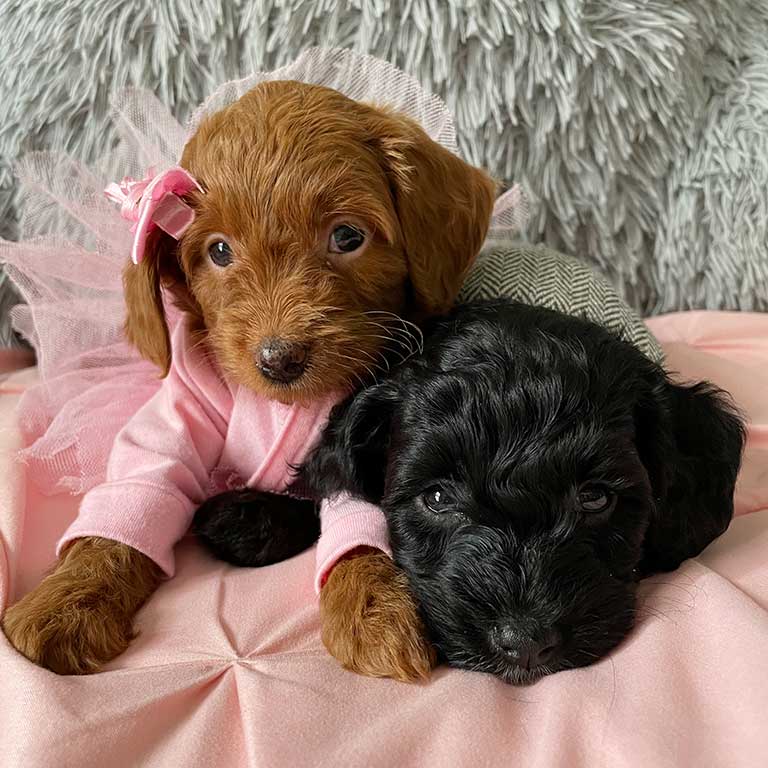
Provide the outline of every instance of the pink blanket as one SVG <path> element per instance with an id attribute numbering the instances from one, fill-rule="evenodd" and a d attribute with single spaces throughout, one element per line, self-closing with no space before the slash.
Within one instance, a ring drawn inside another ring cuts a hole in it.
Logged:
<path id="1" fill-rule="evenodd" d="M 738 489 L 737 519 L 722 538 L 675 573 L 644 582 L 638 627 L 618 650 L 594 667 L 552 675 L 530 688 L 512 688 L 484 675 L 440 669 L 428 684 L 417 686 L 361 678 L 341 670 L 320 645 L 311 552 L 263 570 L 238 570 L 211 560 L 189 539 L 179 545 L 177 576 L 164 584 L 140 615 L 140 638 L 105 672 L 89 677 L 58 677 L 25 661 L 0 637 L 0 764 L 6 768 L 73 768 L 137 766 L 428 766 L 623 767 L 742 766 L 751 768 L 768 764 L 768 314 L 689 313 L 654 319 L 650 326 L 665 343 L 670 366 L 686 378 L 708 377 L 730 390 L 751 420 L 747 458 Z M 12 458 L 19 441 L 13 417 L 13 404 L 35 373 L 28 370 L 0 382 L 0 609 L 34 585 L 53 556 L 53 544 L 75 514 L 76 499 L 39 497 Z"/>

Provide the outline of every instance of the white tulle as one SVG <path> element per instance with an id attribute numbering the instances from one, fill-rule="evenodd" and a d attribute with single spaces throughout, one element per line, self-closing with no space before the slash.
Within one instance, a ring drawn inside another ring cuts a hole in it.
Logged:
<path id="1" fill-rule="evenodd" d="M 158 371 L 125 342 L 122 329 L 125 313 L 121 276 L 131 250 L 131 227 L 102 193 L 107 184 L 126 176 L 142 177 L 149 167 L 163 169 L 178 164 L 186 138 L 193 132 L 201 119 L 231 103 L 259 83 L 268 80 L 295 80 L 329 86 L 354 99 L 395 108 L 418 121 L 431 138 L 453 152 L 458 152 L 453 121 L 443 101 L 421 89 L 417 81 L 386 62 L 340 49 L 310 49 L 288 66 L 221 85 L 194 113 L 186 128 L 149 92 L 131 89 L 120 92 L 113 101 L 113 118 L 121 140 L 109 155 L 88 169 L 65 155 L 38 153 L 27 156 L 17 169 L 26 194 L 19 242 L 0 241 L 0 257 L 27 303 L 13 309 L 14 326 L 36 347 L 41 382 L 25 394 L 20 405 L 19 418 L 26 445 L 21 454 L 38 486 L 46 493 L 66 491 L 80 495 L 104 479 L 106 463 L 116 433 L 159 386 Z M 527 209 L 518 188 L 513 188 L 497 202 L 490 237 L 498 240 L 519 229 Z M 179 320 L 171 313 L 171 324 Z"/>

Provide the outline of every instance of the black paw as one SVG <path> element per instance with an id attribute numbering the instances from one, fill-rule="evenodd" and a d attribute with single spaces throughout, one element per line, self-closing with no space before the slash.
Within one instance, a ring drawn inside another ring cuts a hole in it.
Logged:
<path id="1" fill-rule="evenodd" d="M 191 529 L 211 553 L 219 559 L 238 566 L 257 567 L 280 562 L 301 553 L 316 542 L 320 533 L 320 523 L 315 502 L 281 495 L 245 489 L 220 494 L 206 501 L 196 512 Z"/>

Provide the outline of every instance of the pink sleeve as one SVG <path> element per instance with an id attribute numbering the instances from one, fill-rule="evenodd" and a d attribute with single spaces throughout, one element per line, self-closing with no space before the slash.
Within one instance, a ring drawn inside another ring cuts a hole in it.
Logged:
<path id="1" fill-rule="evenodd" d="M 85 536 L 99 536 L 124 543 L 142 552 L 155 561 L 169 577 L 174 573 L 173 546 L 188 530 L 194 511 L 206 497 L 210 473 L 218 461 L 222 451 L 232 407 L 232 396 L 215 371 L 200 354 L 193 352 L 182 322 L 173 335 L 174 360 L 169 373 L 156 395 L 138 411 L 116 438 L 108 464 L 106 482 L 92 489 L 83 499 L 78 516 L 59 542 L 58 551 L 69 541 Z"/>
<path id="2" fill-rule="evenodd" d="M 321 502 L 321 533 L 316 552 L 316 567 L 315 588 L 318 595 L 327 576 L 341 557 L 359 546 L 367 546 L 378 549 L 391 556 L 388 533 L 384 514 L 378 506 L 354 498 L 345 493 Z"/>

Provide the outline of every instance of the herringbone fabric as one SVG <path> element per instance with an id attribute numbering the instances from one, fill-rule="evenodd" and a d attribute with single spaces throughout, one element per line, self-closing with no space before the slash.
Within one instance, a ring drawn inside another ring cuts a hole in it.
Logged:
<path id="1" fill-rule="evenodd" d="M 663 362 L 663 353 L 658 343 L 640 317 L 622 300 L 614 287 L 586 263 L 548 248 L 520 242 L 494 246 L 481 255 L 466 281 L 460 297 L 461 302 L 505 296 L 529 304 L 537 305 L 585 318 L 604 326 L 625 340 L 634 344 L 645 354 L 657 362 Z"/>

